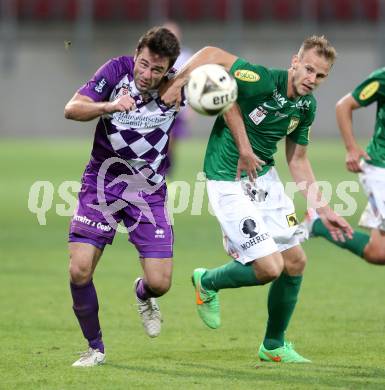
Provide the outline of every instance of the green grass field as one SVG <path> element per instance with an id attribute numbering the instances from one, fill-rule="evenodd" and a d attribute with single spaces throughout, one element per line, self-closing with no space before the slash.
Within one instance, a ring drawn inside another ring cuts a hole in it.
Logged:
<path id="1" fill-rule="evenodd" d="M 221 291 L 222 327 L 215 331 L 204 327 L 196 313 L 190 278 L 192 269 L 198 266 L 215 267 L 228 260 L 223 251 L 220 231 L 215 219 L 205 211 L 201 216 L 191 215 L 191 201 L 185 213 L 175 215 L 175 264 L 172 290 L 159 301 L 164 319 L 162 334 L 156 339 L 149 339 L 144 333 L 135 309 L 132 285 L 140 270 L 135 250 L 120 233 L 112 246 L 107 248 L 94 278 L 99 297 L 100 317 L 104 333 L 108 362 L 105 366 L 88 369 L 73 369 L 71 364 L 86 347 L 72 310 L 67 273 L 67 233 L 69 217 L 56 216 L 55 205 L 64 202 L 56 195 L 59 184 L 65 180 L 79 180 L 90 151 L 91 141 L 22 141 L 3 140 L 0 144 L 1 183 L 0 188 L 0 340 L 1 344 L 0 389 L 182 389 L 283 389 L 338 389 L 385 388 L 385 366 L 384 349 L 385 311 L 383 303 L 385 268 L 371 266 L 320 239 L 315 239 L 304 245 L 309 259 L 299 303 L 287 335 L 301 354 L 313 360 L 311 365 L 290 365 L 262 364 L 256 360 L 256 351 L 263 337 L 266 319 L 267 286 Z M 313 142 L 310 153 L 318 179 L 334 182 L 356 179 L 344 170 L 344 152 L 339 140 Z M 29 188 L 37 180 L 51 180 L 55 189 L 53 206 L 46 216 L 48 225 L 39 227 L 36 216 L 27 209 Z M 186 180 L 193 183 L 202 163 L 204 142 L 192 141 L 181 145 L 173 180 Z M 355 224 L 365 203 L 364 195 L 353 194 L 358 203 L 358 212 L 348 220 Z M 298 215 L 302 215 L 305 203 L 297 196 Z M 288 178 L 281 158 L 278 165 L 283 167 L 282 179 Z"/>

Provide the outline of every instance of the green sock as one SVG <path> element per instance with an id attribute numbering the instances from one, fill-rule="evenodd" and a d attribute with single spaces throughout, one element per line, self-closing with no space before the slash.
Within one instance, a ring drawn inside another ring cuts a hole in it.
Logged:
<path id="1" fill-rule="evenodd" d="M 297 299 L 302 280 L 302 275 L 296 276 L 290 276 L 283 271 L 279 278 L 272 283 L 269 291 L 268 300 L 268 319 L 265 337 L 263 343 L 266 349 L 275 349 L 284 345 L 284 335 L 297 302 Z"/>
<path id="2" fill-rule="evenodd" d="M 245 286 L 253 286 L 262 284 L 256 277 L 254 269 L 251 263 L 244 265 L 236 261 L 232 261 L 220 267 L 206 271 L 201 280 L 202 286 L 203 288 L 216 291 L 227 288 L 237 288 Z"/>
<path id="3" fill-rule="evenodd" d="M 327 229 L 324 225 L 321 219 L 317 219 L 313 224 L 312 233 L 316 236 L 320 236 L 325 238 L 332 243 L 342 248 L 346 249 L 355 254 L 363 258 L 364 250 L 365 246 L 369 243 L 370 237 L 368 234 L 357 231 L 354 231 L 352 239 L 345 237 L 345 242 L 337 241 L 334 240 Z"/>

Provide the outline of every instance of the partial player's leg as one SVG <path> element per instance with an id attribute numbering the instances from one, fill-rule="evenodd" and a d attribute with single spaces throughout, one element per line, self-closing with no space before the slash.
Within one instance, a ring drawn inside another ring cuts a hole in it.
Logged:
<path id="1" fill-rule="evenodd" d="M 127 207 L 125 211 L 126 215 L 123 219 L 126 226 L 129 231 L 129 239 L 135 246 L 139 254 L 143 270 L 143 276 L 136 279 L 134 283 L 135 298 L 137 302 L 139 314 L 146 332 L 148 336 L 155 337 L 159 335 L 161 330 L 161 316 L 156 298 L 165 294 L 170 289 L 172 274 L 173 240 L 173 232 L 172 227 L 168 219 L 168 215 L 165 203 L 166 195 L 166 187 L 164 186 L 153 194 L 142 196 L 151 208 L 151 213 L 152 221 L 140 214 L 140 210 L 133 206 Z M 140 224 L 136 223 L 140 218 Z"/>
<path id="2" fill-rule="evenodd" d="M 299 238 L 302 242 L 310 237 L 322 237 L 338 247 L 349 250 L 352 253 L 360 257 L 364 258 L 365 248 L 369 242 L 370 236 L 366 233 L 355 230 L 352 239 L 345 237 L 345 241 L 340 241 L 334 240 L 330 233 L 323 223 L 314 209 L 309 209 L 306 214 L 305 219 L 299 226 L 297 234 Z"/>
<path id="3" fill-rule="evenodd" d="M 372 229 L 370 236 L 370 241 L 365 247 L 363 256 L 366 261 L 373 264 L 381 265 L 385 265 L 385 231 L 377 229 Z"/>
<path id="4" fill-rule="evenodd" d="M 304 358 L 295 351 L 291 343 L 285 342 L 285 333 L 296 305 L 304 270 L 306 263 L 306 256 L 303 250 L 300 246 L 295 246 L 282 252 L 281 251 L 284 261 L 284 270 L 279 277 L 271 285 L 268 298 L 268 318 L 267 327 L 264 340 L 259 349 L 259 356 L 261 360 L 279 362 L 311 362 Z"/>
<path id="5" fill-rule="evenodd" d="M 361 217 L 359 223 L 361 226 L 371 229 L 370 239 L 363 251 L 363 256 L 366 261 L 373 264 L 384 265 L 385 263 L 385 194 L 384 190 L 385 186 L 385 168 L 372 165 L 365 162 L 361 164 L 363 173 L 359 175 L 360 181 L 368 198 L 368 204 Z"/>
<path id="6" fill-rule="evenodd" d="M 150 337 L 156 337 L 160 334 L 161 328 L 161 314 L 157 303 L 156 298 L 165 294 L 171 286 L 172 270 L 173 263 L 171 258 L 143 258 L 141 260 L 144 276 L 136 279 L 134 283 L 134 290 L 138 307 L 138 311 L 142 320 L 143 325 L 146 332 Z"/>
<path id="7" fill-rule="evenodd" d="M 385 169 L 364 162 L 361 164 L 363 172 L 359 174 L 361 184 L 368 198 L 368 203 L 360 218 L 359 225 L 366 228 L 371 229 L 370 235 L 364 232 L 355 231 L 351 240 L 346 236 L 344 242 L 333 240 L 329 232 L 324 225 L 316 212 L 312 209 L 308 210 L 304 221 L 301 225 L 300 233 L 304 232 L 303 238 L 307 239 L 307 236 L 322 237 L 326 239 L 333 244 L 345 249 L 373 264 L 385 264 L 385 193 L 383 189 L 385 186 Z"/>
<path id="8" fill-rule="evenodd" d="M 241 182 L 207 181 L 207 189 L 211 205 L 226 237 L 226 252 L 236 254 L 236 260 L 214 269 L 208 270 L 200 267 L 194 271 L 193 276 L 198 314 L 205 324 L 214 329 L 220 327 L 220 311 L 218 293 L 220 289 L 260 285 L 268 282 L 279 276 L 283 268 L 283 261 L 276 245 L 265 225 L 259 211 L 253 204 L 243 188 Z"/>
<path id="9" fill-rule="evenodd" d="M 283 267 L 282 255 L 278 252 L 274 253 L 244 264 L 234 260 L 220 267 L 212 269 L 198 268 L 193 271 L 192 281 L 195 289 L 197 309 L 200 317 L 205 324 L 210 328 L 215 329 L 219 327 L 221 323 L 220 316 L 220 309 L 218 292 L 222 289 L 262 285 L 267 283 L 278 277 L 282 271 Z"/>
<path id="10" fill-rule="evenodd" d="M 79 193 L 79 201 L 70 225 L 69 243 L 70 261 L 69 271 L 70 275 L 70 284 L 73 301 L 73 309 L 78 320 L 84 336 L 88 341 L 89 349 L 73 366 L 86 367 L 101 364 L 105 361 L 104 348 L 98 314 L 99 306 L 96 292 L 92 277 L 96 266 L 106 244 L 111 244 L 115 235 L 115 231 L 104 217 L 103 213 L 89 205 L 99 205 L 97 193 L 97 171 L 93 171 L 89 164 L 82 179 L 82 187 Z M 116 197 L 112 190 L 105 189 L 105 196 L 108 202 L 115 201 Z"/>
<path id="11" fill-rule="evenodd" d="M 96 291 L 92 279 L 95 268 L 102 254 L 102 250 L 88 243 L 78 242 L 69 242 L 70 263 L 69 268 L 71 293 L 73 300 L 73 309 L 78 321 L 84 336 L 88 340 L 89 349 L 83 356 L 72 365 L 79 367 L 86 367 L 93 366 L 104 363 L 105 359 L 104 348 L 98 314 L 99 306 Z"/>
<path id="12" fill-rule="evenodd" d="M 259 356 L 261 360 L 275 362 L 308 362 L 308 360 L 296 353 L 291 344 L 285 341 L 284 336 L 295 307 L 302 280 L 302 276 L 306 263 L 306 256 L 299 244 L 298 238 L 294 235 L 298 225 L 293 202 L 284 192 L 284 188 L 275 169 L 271 169 L 268 173 L 259 179 L 259 185 L 263 187 L 267 194 L 265 202 L 259 204 L 263 218 L 283 258 L 284 264 L 284 269 L 280 276 L 271 283 L 268 299 L 268 321 L 264 340 L 259 349 Z"/>
<path id="13" fill-rule="evenodd" d="M 301 225 L 300 230 L 302 236 L 302 231 L 306 231 L 305 236 L 316 237 L 323 237 L 333 244 L 341 248 L 346 249 L 370 263 L 380 265 L 385 265 L 385 231 L 378 229 L 372 227 L 379 225 L 378 216 L 375 216 L 371 208 L 370 204 L 368 204 L 361 218 L 360 224 L 371 229 L 370 235 L 365 232 L 355 230 L 352 239 L 345 237 L 345 241 L 338 241 L 334 240 L 329 232 L 316 212 L 312 209 L 308 210 L 304 221 Z"/>

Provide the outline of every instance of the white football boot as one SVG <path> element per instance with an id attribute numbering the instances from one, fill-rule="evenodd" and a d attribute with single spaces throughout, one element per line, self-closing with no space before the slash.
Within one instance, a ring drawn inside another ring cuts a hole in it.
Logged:
<path id="1" fill-rule="evenodd" d="M 160 310 L 155 298 L 150 298 L 144 301 L 137 297 L 136 291 L 137 285 L 141 279 L 139 276 L 134 282 L 134 292 L 137 304 L 137 309 L 142 321 L 143 326 L 146 332 L 149 337 L 156 337 L 160 334 L 161 328 L 161 322 L 162 322 Z"/>
<path id="2" fill-rule="evenodd" d="M 299 239 L 301 243 L 309 239 L 313 236 L 312 231 L 313 226 L 315 221 L 320 218 L 319 217 L 319 216 L 315 209 L 311 208 L 309 208 L 305 214 L 305 218 L 304 219 L 298 226 L 295 232 L 295 234 Z"/>
<path id="3" fill-rule="evenodd" d="M 86 352 L 81 355 L 80 359 L 79 359 L 72 364 L 73 367 L 91 367 L 104 364 L 106 359 L 105 353 L 100 352 L 99 349 L 94 349 L 90 347 Z"/>

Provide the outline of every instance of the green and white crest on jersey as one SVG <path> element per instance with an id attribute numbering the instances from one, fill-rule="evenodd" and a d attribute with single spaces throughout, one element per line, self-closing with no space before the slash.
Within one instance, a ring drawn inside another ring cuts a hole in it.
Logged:
<path id="1" fill-rule="evenodd" d="M 287 130 L 287 134 L 289 134 L 294 131 L 297 127 L 299 123 L 300 119 L 297 117 L 292 117 L 290 120 L 290 122 Z"/>

